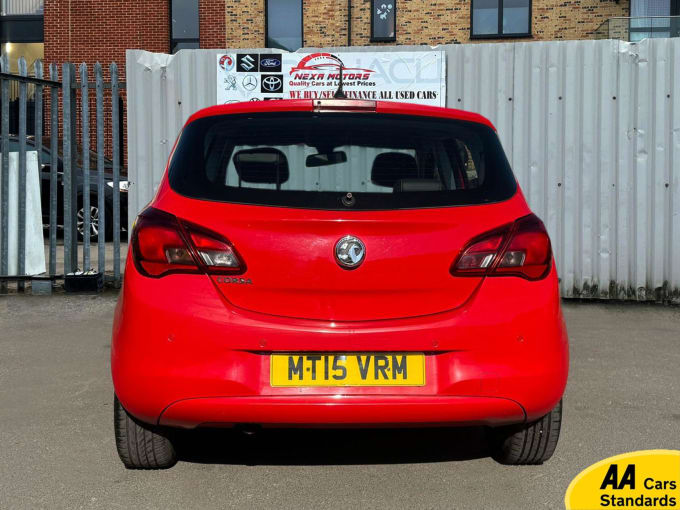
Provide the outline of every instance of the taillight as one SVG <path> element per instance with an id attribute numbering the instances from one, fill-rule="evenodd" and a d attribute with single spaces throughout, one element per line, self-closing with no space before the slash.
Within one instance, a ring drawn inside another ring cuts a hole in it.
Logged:
<path id="1" fill-rule="evenodd" d="M 241 274 L 246 268 L 236 250 L 228 240 L 215 233 L 190 223 L 179 220 L 173 215 L 154 208 L 149 208 L 140 214 L 135 224 L 132 239 L 133 259 L 138 270 L 146 276 L 159 277 L 174 273 L 198 273 Z"/>
<path id="2" fill-rule="evenodd" d="M 484 234 L 472 240 L 460 253 L 451 268 L 451 273 L 455 276 L 518 276 L 531 280 L 537 280 L 545 277 L 549 273 L 552 256 L 550 240 L 542 221 L 532 214 L 519 219 L 513 223 Z"/>

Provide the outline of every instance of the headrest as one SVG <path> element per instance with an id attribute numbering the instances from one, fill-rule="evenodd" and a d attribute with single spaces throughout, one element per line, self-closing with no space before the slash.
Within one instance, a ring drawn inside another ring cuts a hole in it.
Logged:
<path id="1" fill-rule="evenodd" d="M 408 154 L 395 152 L 380 153 L 375 159 L 373 163 L 371 175 L 371 180 L 375 185 L 393 188 L 396 181 L 403 179 L 414 179 L 418 177 L 418 172 L 417 163 L 414 157 Z"/>
<path id="2" fill-rule="evenodd" d="M 279 184 L 286 182 L 289 178 L 289 170 L 287 158 L 280 150 L 272 148 L 258 148 L 238 151 L 234 154 L 233 161 L 237 172 L 241 181 L 249 183 L 256 183 Z"/>

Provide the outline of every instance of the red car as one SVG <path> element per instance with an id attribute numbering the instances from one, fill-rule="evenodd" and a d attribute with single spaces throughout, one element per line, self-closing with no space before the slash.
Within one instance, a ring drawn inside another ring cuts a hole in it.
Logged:
<path id="1" fill-rule="evenodd" d="M 456 110 L 399 103 L 346 100 L 285 100 L 231 104 L 208 108 L 193 114 L 182 130 L 155 198 L 135 221 L 123 287 L 115 314 L 111 360 L 115 397 L 115 433 L 119 455 L 127 468 L 165 468 L 176 463 L 172 428 L 240 426 L 344 426 L 471 425 L 488 427 L 493 458 L 505 464 L 539 464 L 552 456 L 558 440 L 568 365 L 568 341 L 560 306 L 557 276 L 546 227 L 528 208 L 490 121 L 479 115 Z"/>

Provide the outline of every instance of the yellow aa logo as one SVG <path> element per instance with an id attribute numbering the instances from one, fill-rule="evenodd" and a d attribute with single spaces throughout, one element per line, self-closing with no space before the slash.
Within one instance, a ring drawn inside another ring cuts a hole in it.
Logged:
<path id="1" fill-rule="evenodd" d="M 680 509 L 680 450 L 648 450 L 628 453 L 612 457 L 596 463 L 579 473 L 572 481 L 567 490 L 565 497 L 566 510 L 632 509 Z"/>

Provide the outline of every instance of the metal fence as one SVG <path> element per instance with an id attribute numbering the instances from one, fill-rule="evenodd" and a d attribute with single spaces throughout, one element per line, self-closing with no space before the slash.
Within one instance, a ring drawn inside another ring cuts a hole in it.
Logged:
<path id="1" fill-rule="evenodd" d="M 33 76 L 29 76 L 25 59 L 18 59 L 19 74 L 10 74 L 7 54 L 0 61 L 0 146 L 1 154 L 0 197 L 0 293 L 8 292 L 8 282 L 15 281 L 19 292 L 24 290 L 26 281 L 57 280 L 87 270 L 118 287 L 121 281 L 121 155 L 119 94 L 124 84 L 118 82 L 118 68 L 114 62 L 109 66 L 110 82 L 104 82 L 102 67 L 98 62 L 91 71 L 85 63 L 77 69 L 72 63 L 49 66 L 49 76 L 44 76 L 42 61 L 35 62 Z M 40 191 L 40 206 L 44 233 L 38 246 L 35 238 L 27 239 L 28 157 L 33 151 L 37 159 Z M 27 274 L 26 263 L 28 250 L 47 252 L 48 266 L 43 274 Z M 18 153 L 16 197 L 10 197 L 11 153 Z M 10 109 L 11 89 L 17 87 L 18 118 L 11 120 Z M 111 160 L 105 157 L 105 131 L 110 131 Z M 29 119 L 27 105 L 29 96 L 33 99 L 34 117 Z M 107 258 L 107 235 L 110 231 L 112 255 Z M 96 268 L 93 268 L 92 245 L 96 241 Z M 110 111 L 110 129 L 105 130 L 106 117 L 105 110 Z M 10 225 L 9 217 L 16 212 L 16 226 Z M 32 125 L 34 137 L 28 137 L 30 121 Z M 12 124 L 19 126 L 16 132 L 9 131 Z M 105 99 L 110 99 L 110 107 L 105 108 Z M 16 203 L 16 211 L 10 209 L 10 203 Z M 10 252 L 15 254 L 16 260 L 10 260 Z"/>
<path id="2" fill-rule="evenodd" d="M 680 301 L 680 75 L 680 37 L 630 43 L 612 40 L 449 45 L 437 47 L 447 54 L 447 106 L 481 113 L 494 122 L 513 169 L 533 210 L 545 221 L 552 238 L 563 297 Z M 152 198 L 161 178 L 175 137 L 190 114 L 216 102 L 216 53 L 236 53 L 238 50 L 183 50 L 172 56 L 128 49 L 127 57 L 130 202 L 129 221 Z M 393 51 L 393 47 L 323 48 L 327 51 Z M 408 51 L 431 51 L 431 47 L 399 47 Z M 241 49 L 239 53 L 266 53 L 265 49 Z"/>

